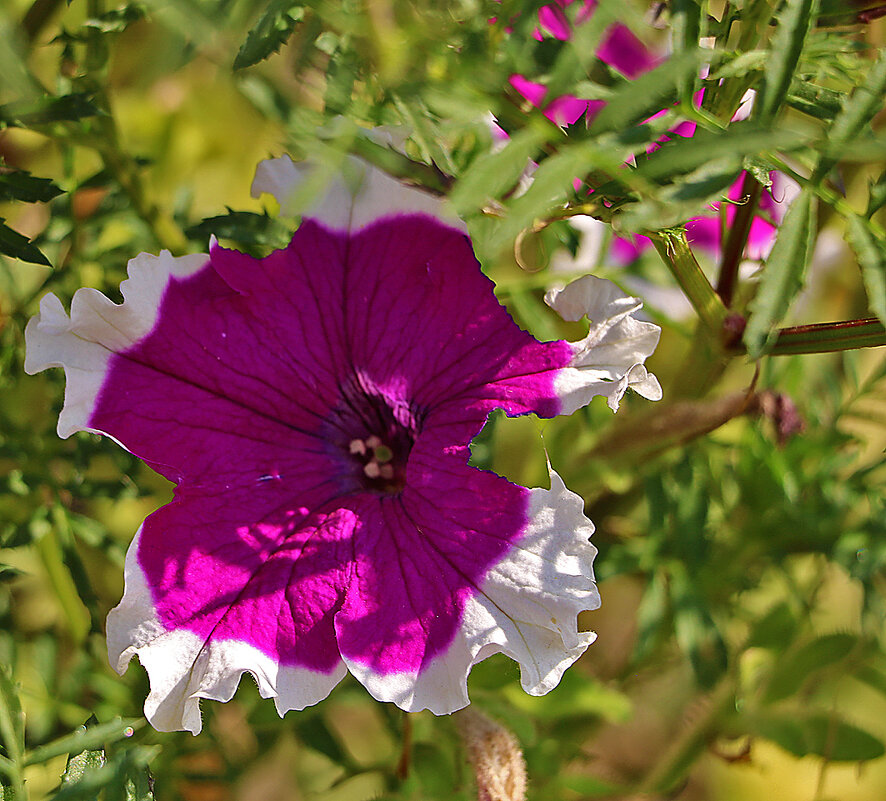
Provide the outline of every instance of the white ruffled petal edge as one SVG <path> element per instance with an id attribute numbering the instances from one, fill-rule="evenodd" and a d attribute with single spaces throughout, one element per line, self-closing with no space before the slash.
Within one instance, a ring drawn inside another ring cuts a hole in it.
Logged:
<path id="1" fill-rule="evenodd" d="M 436 714 L 448 714 L 468 705 L 467 677 L 473 665 L 496 653 L 503 653 L 519 663 L 523 689 L 533 695 L 543 695 L 556 687 L 565 671 L 597 637 L 593 632 L 578 632 L 577 616 L 580 611 L 599 608 L 600 600 L 591 566 L 597 549 L 588 541 L 595 527 L 583 514 L 583 500 L 567 489 L 558 475 L 551 470 L 551 489 L 532 489 L 528 525 L 522 539 L 490 570 L 479 590 L 466 604 L 460 629 L 446 652 L 434 658 L 421 672 L 383 675 L 345 657 L 349 671 L 379 700 L 391 702 L 409 712 L 427 709 Z"/>
<path id="2" fill-rule="evenodd" d="M 252 197 L 258 198 L 264 191 L 275 197 L 284 215 L 302 215 L 337 231 L 356 231 L 377 220 L 401 214 L 426 214 L 463 233 L 468 230 L 445 200 L 413 187 L 409 187 L 375 167 L 355 157 L 348 156 L 339 169 L 326 175 L 316 163 L 308 161 L 296 163 L 288 155 L 259 162 L 251 188 Z M 310 185 L 316 179 L 322 181 L 316 188 Z"/>
<path id="3" fill-rule="evenodd" d="M 125 570 L 126 590 L 120 603 L 108 616 L 107 633 L 110 662 L 121 675 L 136 655 L 149 675 L 151 691 L 145 703 L 145 716 L 160 731 L 187 730 L 197 734 L 202 727 L 199 699 L 230 701 L 244 672 L 251 673 L 263 698 L 273 697 L 279 714 L 304 708 L 325 698 L 349 670 L 379 701 L 392 702 L 406 711 L 430 710 L 436 714 L 447 714 L 468 705 L 467 677 L 473 665 L 501 651 L 519 663 L 523 688 L 532 695 L 543 695 L 557 686 L 564 672 L 597 637 L 593 632 L 578 632 L 577 614 L 600 606 L 592 565 L 597 549 L 588 541 L 595 527 L 584 515 L 582 498 L 566 489 L 558 474 L 551 472 L 551 489 L 531 489 L 529 522 L 521 540 L 487 575 L 478 593 L 467 602 L 459 631 L 450 647 L 420 672 L 380 675 L 348 658 L 330 674 L 283 666 L 251 645 L 235 640 L 209 641 L 187 630 L 165 630 L 154 614 L 152 597 L 136 558 L 140 531 L 128 551 Z"/>
<path id="4" fill-rule="evenodd" d="M 272 658 L 245 642 L 233 640 L 209 640 L 183 629 L 166 630 L 156 617 L 150 591 L 137 561 L 140 529 L 127 552 L 125 571 L 125 592 L 120 604 L 109 613 L 107 624 L 108 653 L 111 665 L 122 675 L 133 656 L 137 656 L 149 675 L 150 689 L 144 708 L 146 719 L 159 731 L 187 730 L 196 735 L 203 728 L 199 703 L 204 698 L 225 702 L 232 698 L 244 672 L 252 674 L 262 698 L 274 698 L 276 708 L 281 717 L 289 710 L 301 710 L 324 699 L 346 674 L 345 664 L 341 663 L 329 674 L 293 667 L 281 666 Z"/>
<path id="5" fill-rule="evenodd" d="M 635 319 L 632 315 L 643 306 L 640 300 L 626 295 L 612 282 L 588 275 L 574 281 L 562 289 L 550 289 L 544 300 L 566 320 L 575 321 L 586 315 L 590 321 L 590 331 L 583 340 L 571 343 L 574 355 L 569 365 L 561 370 L 555 381 L 555 389 L 562 402 L 561 414 L 570 414 L 590 401 L 593 396 L 604 395 L 611 410 L 616 411 L 626 390 L 630 388 L 649 400 L 660 400 L 662 396 L 661 386 L 655 376 L 647 371 L 644 362 L 653 352 L 658 343 L 661 330 L 656 324 Z"/>
<path id="6" fill-rule="evenodd" d="M 143 253 L 130 260 L 127 267 L 129 278 L 119 285 L 125 301 L 118 306 L 94 288 L 84 288 L 77 291 L 72 299 L 70 319 L 65 312 L 60 300 L 51 292 L 41 299 L 39 314 L 29 321 L 25 330 L 26 352 L 24 368 L 29 375 L 51 367 L 63 367 L 66 375 L 65 403 L 59 417 L 58 434 L 64 439 L 79 430 L 91 430 L 88 425 L 112 354 L 129 348 L 150 332 L 155 324 L 161 299 L 171 278 L 184 278 L 198 271 L 206 264 L 208 257 L 202 254 L 174 257 L 166 250 L 158 256 Z"/>

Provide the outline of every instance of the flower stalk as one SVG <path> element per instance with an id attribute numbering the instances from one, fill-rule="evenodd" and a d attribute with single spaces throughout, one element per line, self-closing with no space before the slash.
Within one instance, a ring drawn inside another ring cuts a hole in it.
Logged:
<path id="1" fill-rule="evenodd" d="M 714 290 L 691 251 L 686 236 L 685 229 L 668 229 L 648 234 L 654 247 L 681 287 L 697 313 L 704 326 L 719 339 L 728 311 L 721 298 Z"/>
<path id="2" fill-rule="evenodd" d="M 741 192 L 742 202 L 737 208 L 734 220 L 725 243 L 716 291 L 726 308 L 731 306 L 737 281 L 739 267 L 762 191 L 762 186 L 750 172 L 745 172 Z"/>

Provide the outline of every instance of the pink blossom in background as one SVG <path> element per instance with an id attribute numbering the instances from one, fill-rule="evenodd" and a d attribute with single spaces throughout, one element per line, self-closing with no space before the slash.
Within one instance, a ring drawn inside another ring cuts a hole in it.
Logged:
<path id="1" fill-rule="evenodd" d="M 770 174 L 772 186 L 760 193 L 759 212 L 752 222 L 743 258 L 751 260 L 762 260 L 767 257 L 774 242 L 777 229 L 795 192 L 794 184 L 780 173 L 774 172 Z M 690 219 L 686 225 L 687 238 L 691 246 L 700 250 L 716 260 L 722 255 L 722 224 L 719 211 L 721 204 L 716 202 L 712 207 L 711 213 Z M 621 265 L 629 264 L 653 246 L 647 236 L 635 235 L 629 238 L 619 237 L 614 238 L 610 253 L 612 262 Z M 726 232 L 731 226 L 737 210 L 735 203 L 741 200 L 745 173 L 743 170 L 727 192 L 727 197 L 734 202 L 726 204 Z"/>
<path id="2" fill-rule="evenodd" d="M 615 23 L 607 30 L 597 51 L 597 57 L 629 78 L 634 78 L 656 66 L 660 59 L 623 24 Z M 535 106 L 541 108 L 549 119 L 559 125 L 572 125 L 586 113 L 588 121 L 606 104 L 603 100 L 583 100 L 569 95 L 546 100 L 547 89 L 541 84 L 531 81 L 520 75 L 510 77 L 510 84 L 527 100 Z M 539 10 L 540 27 L 535 30 L 535 36 L 539 41 L 545 37 L 543 31 L 562 41 L 569 39 L 572 33 L 569 19 L 563 9 L 572 4 L 573 0 L 557 0 Z M 595 0 L 585 0 L 576 20 L 578 24 L 590 18 L 597 4 Z"/>
<path id="3" fill-rule="evenodd" d="M 158 730 L 201 730 L 200 698 L 229 700 L 246 670 L 281 714 L 321 701 L 349 671 L 376 697 L 411 711 L 451 712 L 468 704 L 467 677 L 472 665 L 499 651 L 518 661 L 525 691 L 546 694 L 596 636 L 577 628 L 577 614 L 600 605 L 593 574 L 592 523 L 583 515 L 583 502 L 552 472 L 550 489 L 527 489 L 468 464 L 470 443 L 493 409 L 545 417 L 570 413 L 602 394 L 614 411 L 627 388 L 657 400 L 661 388 L 643 364 L 657 343 L 660 329 L 633 317 L 642 304 L 590 275 L 549 294 L 548 302 L 567 319 L 591 318 L 590 334 L 580 342 L 540 342 L 519 328 L 495 298 L 490 281 L 482 274 L 462 224 L 437 200 L 353 159 L 307 211 L 289 246 L 260 260 L 212 243 L 208 256 L 139 255 L 130 262 L 119 306 L 91 288 L 77 291 L 68 317 L 57 297 L 49 293 L 26 330 L 27 372 L 63 366 L 68 384 L 58 434 L 84 430 L 110 436 L 176 485 L 174 500 L 145 519 L 127 554 L 124 597 L 108 618 L 109 659 L 120 673 L 136 655 L 151 678 L 144 713 Z M 296 188 L 314 168 L 284 158 L 260 164 L 252 193 L 271 192 L 289 213 Z"/>

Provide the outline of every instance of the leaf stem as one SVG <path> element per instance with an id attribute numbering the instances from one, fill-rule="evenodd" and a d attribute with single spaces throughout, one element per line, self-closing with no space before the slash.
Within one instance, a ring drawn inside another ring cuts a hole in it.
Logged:
<path id="1" fill-rule="evenodd" d="M 762 186 L 750 172 L 746 171 L 741 190 L 742 203 L 738 207 L 724 247 L 716 291 L 726 307 L 731 306 L 737 280 L 739 265 L 746 246 L 751 227 L 761 194 Z"/>

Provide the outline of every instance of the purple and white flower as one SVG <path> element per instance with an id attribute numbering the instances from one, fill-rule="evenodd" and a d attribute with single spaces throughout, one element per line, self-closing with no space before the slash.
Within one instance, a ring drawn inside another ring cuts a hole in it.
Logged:
<path id="1" fill-rule="evenodd" d="M 591 316 L 590 333 L 579 343 L 537 341 L 513 322 L 480 270 L 462 224 L 437 200 L 353 159 L 305 212 L 289 246 L 260 260 L 212 243 L 208 256 L 140 255 L 130 261 L 120 306 L 90 288 L 75 293 L 69 318 L 57 297 L 48 294 L 26 331 L 28 373 L 60 365 L 67 375 L 66 399 L 57 430 L 63 438 L 82 430 L 110 436 L 176 485 L 174 500 L 145 519 L 127 555 L 124 598 L 108 618 L 110 661 L 121 673 L 136 654 L 151 678 L 145 714 L 158 730 L 201 730 L 199 699 L 229 700 L 246 670 L 281 714 L 319 702 L 349 671 L 377 698 L 410 710 L 453 711 L 468 704 L 467 677 L 472 665 L 499 651 L 518 661 L 527 693 L 546 694 L 596 636 L 577 627 L 577 613 L 600 605 L 592 568 L 591 524 L 578 497 L 552 472 L 550 489 L 527 489 L 468 464 L 469 445 L 493 409 L 545 417 L 571 412 L 601 394 L 614 410 L 628 386 L 655 400 L 661 388 L 643 364 L 658 342 L 659 328 L 632 317 L 640 303 L 590 275 L 551 295 L 549 302 L 569 319 Z M 282 158 L 260 164 L 252 193 L 272 192 L 287 210 L 311 167 Z"/>

